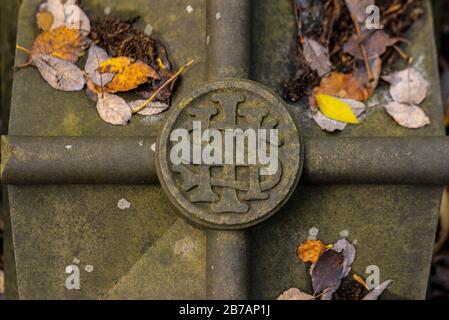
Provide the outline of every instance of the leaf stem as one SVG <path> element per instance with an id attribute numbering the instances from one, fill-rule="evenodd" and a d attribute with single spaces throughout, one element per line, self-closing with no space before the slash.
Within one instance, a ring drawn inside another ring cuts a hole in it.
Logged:
<path id="1" fill-rule="evenodd" d="M 175 80 L 176 80 L 179 75 L 189 66 L 195 61 L 191 60 L 180 68 L 177 72 L 162 85 L 146 100 L 143 104 L 133 111 L 133 114 L 137 113 L 144 109 L 163 89 Z"/>
<path id="2" fill-rule="evenodd" d="M 32 52 L 28 49 L 20 45 L 16 44 L 16 47 L 17 49 L 27 53 L 30 55 L 32 55 Z"/>

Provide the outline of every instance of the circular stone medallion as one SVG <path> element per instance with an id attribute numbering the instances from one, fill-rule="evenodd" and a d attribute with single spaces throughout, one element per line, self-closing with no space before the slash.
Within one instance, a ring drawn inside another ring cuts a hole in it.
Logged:
<path id="1" fill-rule="evenodd" d="M 157 168 L 159 180 L 170 200 L 184 217 L 196 224 L 205 227 L 217 229 L 242 229 L 256 224 L 268 218 L 285 203 L 295 188 L 301 174 L 303 158 L 303 148 L 297 127 L 281 99 L 265 87 L 251 81 L 236 79 L 227 79 L 205 84 L 191 96 L 172 108 L 165 123 L 158 141 L 157 154 Z"/>

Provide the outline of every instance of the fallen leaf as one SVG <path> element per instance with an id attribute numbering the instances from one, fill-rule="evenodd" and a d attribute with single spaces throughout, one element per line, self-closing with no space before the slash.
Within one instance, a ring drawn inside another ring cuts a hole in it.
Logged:
<path id="1" fill-rule="evenodd" d="M 341 238 L 334 244 L 331 250 L 338 253 L 342 255 L 343 260 L 342 264 L 341 273 L 334 281 L 335 285 L 327 289 L 322 295 L 321 300 L 331 300 L 334 294 L 339 288 L 343 279 L 346 278 L 351 270 L 351 266 L 355 258 L 355 247 L 345 238 Z"/>
<path id="2" fill-rule="evenodd" d="M 343 264 L 343 268 L 341 278 L 346 278 L 351 270 L 351 266 L 354 261 L 356 252 L 354 245 L 351 243 L 345 238 L 341 238 L 333 245 L 332 250 L 333 250 L 342 254 L 344 259 Z"/>
<path id="3" fill-rule="evenodd" d="M 71 29 L 75 29 L 80 30 L 81 33 L 86 36 L 91 32 L 91 27 L 90 20 L 82 9 L 78 6 L 74 4 L 64 4 L 64 14 L 66 18 L 65 23 L 66 27 Z"/>
<path id="4" fill-rule="evenodd" d="M 318 259 L 317 263 L 313 265 L 311 269 L 312 285 L 314 291 L 314 295 L 323 291 L 327 289 L 337 290 L 341 282 L 341 276 L 343 268 L 343 255 L 333 250 L 328 250 Z"/>
<path id="5" fill-rule="evenodd" d="M 328 132 L 341 131 L 345 129 L 347 125 L 347 123 L 342 122 L 328 118 L 322 112 L 318 111 L 313 114 L 313 118 L 316 123 L 320 126 L 320 128 Z M 366 109 L 365 105 L 361 102 L 355 100 L 349 99 L 339 99 L 345 103 L 349 106 L 356 117 L 360 116 Z"/>
<path id="6" fill-rule="evenodd" d="M 101 118 L 108 123 L 115 125 L 126 125 L 131 118 L 132 115 L 131 110 L 127 102 L 119 96 L 105 92 L 105 93 L 99 95 L 97 105 L 97 110 Z"/>
<path id="7" fill-rule="evenodd" d="M 315 300 L 315 297 L 306 293 L 303 292 L 296 288 L 290 288 L 281 294 L 276 300 L 297 300 L 306 301 Z"/>
<path id="8" fill-rule="evenodd" d="M 315 263 L 317 262 L 319 257 L 323 254 L 326 249 L 325 245 L 322 241 L 318 240 L 307 240 L 298 247 L 297 252 L 298 257 L 302 262 L 307 263 Z"/>
<path id="9" fill-rule="evenodd" d="M 392 283 L 394 281 L 390 280 L 387 280 L 375 288 L 366 295 L 362 300 L 378 300 L 378 299 L 383 293 Z"/>
<path id="10" fill-rule="evenodd" d="M 127 57 L 118 57 L 114 58 L 111 58 L 101 63 L 98 69 L 100 73 L 114 73 L 115 75 L 110 83 L 105 88 L 105 90 L 111 93 L 122 91 L 128 91 L 136 88 L 140 85 L 147 82 L 149 78 L 159 80 L 160 78 L 157 72 L 153 68 L 139 60 L 134 60 Z"/>
<path id="11" fill-rule="evenodd" d="M 356 60 L 354 70 L 356 77 L 359 81 L 363 87 L 372 92 L 373 92 L 378 85 L 380 78 L 382 70 L 382 60 L 379 56 L 368 61 L 371 72 L 372 77 L 372 81 L 370 81 L 368 75 L 365 64 L 362 60 Z"/>
<path id="12" fill-rule="evenodd" d="M 79 30 L 85 37 L 89 34 L 91 30 L 90 20 L 82 9 L 77 5 L 77 1 L 71 0 L 48 0 L 39 6 L 37 17 L 39 27 L 46 31 L 62 27 Z M 45 24 L 43 25 L 38 21 L 42 14 L 45 19 Z M 51 17 L 51 23 L 49 26 L 49 14 Z"/>
<path id="13" fill-rule="evenodd" d="M 388 47 L 392 46 L 398 42 L 400 38 L 391 37 L 382 30 L 377 30 L 373 32 L 369 31 L 364 33 L 364 37 L 361 43 L 364 47 L 366 51 L 368 60 L 379 57 L 385 53 Z M 363 60 L 363 56 L 357 36 L 353 34 L 344 45 L 343 50 L 358 59 Z"/>
<path id="14" fill-rule="evenodd" d="M 137 114 L 148 116 L 155 115 L 161 113 L 169 108 L 167 104 L 159 102 L 151 102 L 147 104 L 145 108 L 137 112 Z M 129 103 L 130 109 L 134 112 L 140 108 L 146 101 L 147 100 L 136 100 Z"/>
<path id="15" fill-rule="evenodd" d="M 82 71 L 77 66 L 70 62 L 50 55 L 41 55 L 33 57 L 33 61 L 43 78 L 55 89 L 66 91 L 78 91 L 82 89 L 86 83 Z"/>
<path id="16" fill-rule="evenodd" d="M 305 37 L 303 43 L 303 51 L 304 57 L 309 64 L 312 70 L 317 71 L 318 75 L 322 77 L 329 73 L 332 69 L 332 65 L 330 61 L 328 48 L 326 48 L 316 41 L 310 38 Z"/>
<path id="17" fill-rule="evenodd" d="M 44 55 L 51 55 L 74 63 L 77 61 L 89 44 L 89 40 L 85 38 L 78 30 L 61 27 L 56 29 L 42 32 L 35 40 L 31 52 L 31 57 L 32 61 L 35 56 Z"/>
<path id="18" fill-rule="evenodd" d="M 37 12 L 37 18 L 36 16 L 38 27 L 44 31 L 48 31 L 51 29 L 54 22 L 54 20 L 53 15 L 49 12 L 47 11 Z"/>
<path id="19" fill-rule="evenodd" d="M 49 30 L 54 29 L 65 26 L 65 21 L 66 19 L 64 13 L 64 5 L 61 0 L 47 0 L 40 5 L 38 11 L 38 15 L 44 12 L 48 12 L 52 17 L 52 24 L 49 29 L 43 29 L 45 30 Z"/>
<path id="20" fill-rule="evenodd" d="M 354 16 L 359 23 L 364 23 L 368 16 L 366 12 L 366 8 L 371 5 L 375 5 L 375 0 L 345 0 L 346 5 L 348 9 L 352 16 Z"/>
<path id="21" fill-rule="evenodd" d="M 390 83 L 390 93 L 395 102 L 418 105 L 426 98 L 428 90 L 428 84 L 420 72 L 413 68 L 407 68 L 403 70 L 383 77 L 382 79 Z"/>
<path id="22" fill-rule="evenodd" d="M 102 62 L 106 61 L 110 58 L 105 50 L 98 46 L 94 44 L 89 48 L 88 57 L 85 66 L 85 71 L 87 75 L 95 85 L 100 86 L 104 86 L 111 82 L 115 74 L 113 73 L 101 73 L 97 70 Z"/>
<path id="23" fill-rule="evenodd" d="M 332 72 L 327 76 L 322 78 L 319 86 L 313 89 L 314 94 L 324 94 L 329 95 L 336 96 L 340 98 L 352 99 L 360 101 L 364 101 L 368 99 L 371 95 L 374 89 L 370 88 L 366 88 L 354 73 L 343 74 L 345 73 Z M 317 105 L 314 97 L 311 101 L 311 105 Z"/>
<path id="24" fill-rule="evenodd" d="M 420 107 L 413 105 L 409 105 L 396 102 L 390 102 L 384 106 L 387 113 L 399 124 L 404 127 L 414 129 L 423 127 L 430 124 L 430 120 L 425 113 Z"/>
<path id="25" fill-rule="evenodd" d="M 358 124 L 359 122 L 357 118 L 354 114 L 351 108 L 348 104 L 337 98 L 329 95 L 319 94 L 315 96 L 321 112 L 327 117 L 334 120 L 347 123 Z"/>

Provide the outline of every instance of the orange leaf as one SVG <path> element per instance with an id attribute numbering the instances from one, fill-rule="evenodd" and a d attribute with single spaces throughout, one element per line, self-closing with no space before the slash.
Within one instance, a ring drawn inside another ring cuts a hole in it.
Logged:
<path id="1" fill-rule="evenodd" d="M 320 86 L 316 87 L 313 91 L 315 95 L 322 94 L 334 96 L 341 98 L 358 100 L 359 101 L 364 101 L 368 99 L 371 95 L 374 88 L 368 88 L 364 86 L 354 73 L 345 74 L 336 72 L 334 72 L 321 79 Z M 311 102 L 312 106 L 316 106 L 316 100 L 312 95 Z"/>
<path id="2" fill-rule="evenodd" d="M 299 259 L 305 263 L 316 263 L 321 255 L 325 252 L 326 248 L 325 244 L 322 241 L 318 240 L 307 240 L 298 247 L 297 252 Z"/>
<path id="3" fill-rule="evenodd" d="M 115 73 L 115 75 L 111 82 L 105 86 L 105 91 L 112 93 L 123 91 L 128 91 L 137 88 L 138 86 L 147 82 L 149 78 L 158 80 L 161 78 L 153 68 L 139 60 L 137 61 L 127 57 L 117 57 L 115 58 L 111 58 L 101 63 L 98 69 L 101 73 Z"/>
<path id="4" fill-rule="evenodd" d="M 75 63 L 89 44 L 89 40 L 81 34 L 79 30 L 66 28 L 65 26 L 48 31 L 42 32 L 35 40 L 31 52 L 31 60 L 33 56 L 46 55 L 51 55 L 55 57 Z"/>

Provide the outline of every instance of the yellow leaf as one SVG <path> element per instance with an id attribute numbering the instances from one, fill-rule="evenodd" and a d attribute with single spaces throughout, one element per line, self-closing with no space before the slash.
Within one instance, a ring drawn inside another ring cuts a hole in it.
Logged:
<path id="1" fill-rule="evenodd" d="M 298 247 L 297 252 L 299 259 L 305 263 L 316 263 L 321 255 L 323 254 L 326 249 L 325 245 L 322 241 L 318 240 L 307 240 Z"/>
<path id="2" fill-rule="evenodd" d="M 114 73 L 115 75 L 111 82 L 108 83 L 105 87 L 105 91 L 112 93 L 127 91 L 137 88 L 138 86 L 147 82 L 149 78 L 159 80 L 160 76 L 153 68 L 139 60 L 137 61 L 127 57 L 116 57 L 103 61 L 100 65 L 98 69 L 100 73 Z"/>
<path id="3" fill-rule="evenodd" d="M 358 124 L 359 122 L 357 118 L 354 114 L 350 106 L 339 99 L 332 96 L 327 95 L 323 94 L 318 94 L 314 97 L 316 97 L 317 102 L 322 113 L 327 117 L 331 119 L 346 123 Z"/>
<path id="4" fill-rule="evenodd" d="M 48 31 L 42 32 L 35 40 L 31 52 L 31 58 L 34 56 L 47 55 L 51 55 L 55 57 L 75 63 L 79 58 L 89 44 L 89 40 L 81 34 L 79 30 L 66 28 L 65 26 Z"/>

